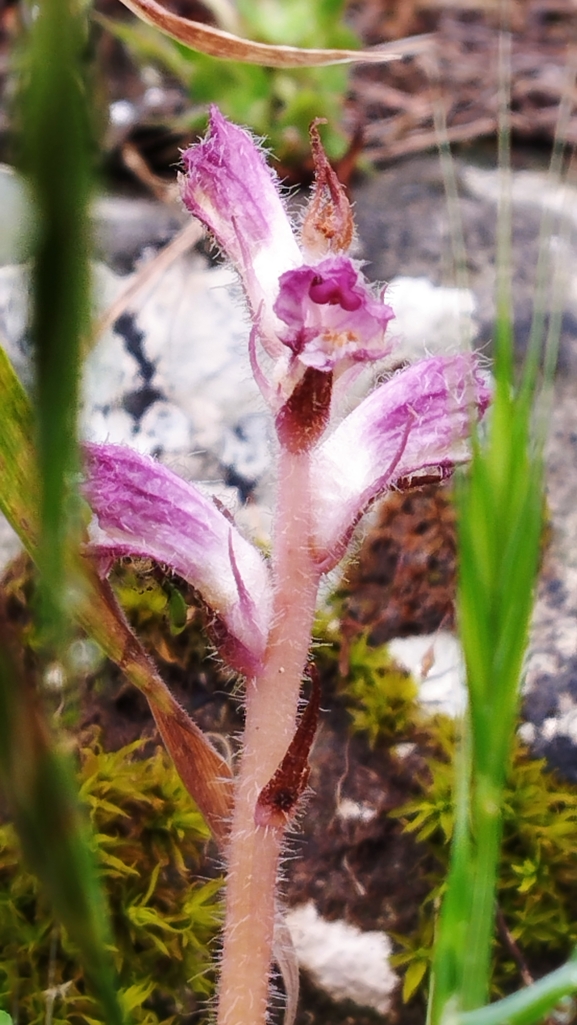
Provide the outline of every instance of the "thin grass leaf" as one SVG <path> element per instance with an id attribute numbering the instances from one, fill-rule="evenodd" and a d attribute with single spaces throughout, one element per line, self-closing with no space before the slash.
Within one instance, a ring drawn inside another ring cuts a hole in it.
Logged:
<path id="1" fill-rule="evenodd" d="M 4 609 L 0 609 L 0 774 L 12 811 L 27 862 L 43 884 L 57 914 L 80 953 L 90 985 L 106 1016 L 109 1025 L 123 1025 L 125 1019 L 116 996 L 116 982 L 111 953 L 111 935 L 87 825 L 78 805 L 72 768 L 55 749 L 31 684 L 16 656 Z"/>
<path id="2" fill-rule="evenodd" d="M 65 549 L 71 526 L 69 483 L 77 464 L 76 429 L 80 342 L 89 325 L 89 201 L 92 147 L 90 138 L 84 52 L 86 43 L 83 5 L 77 0 L 49 0 L 39 6 L 30 31 L 21 101 L 23 165 L 26 171 L 37 223 L 32 268 L 32 335 L 35 357 L 35 399 L 37 454 L 40 471 L 40 544 L 37 557 L 41 570 L 41 611 L 50 642 L 58 644 L 58 638 L 66 636 L 64 569 Z"/>
<path id="3" fill-rule="evenodd" d="M 454 1025 L 524 1025 L 532 1025 L 548 1019 L 555 1007 L 562 1005 L 570 994 L 577 992 L 577 961 L 574 955 L 566 964 L 545 976 L 537 982 L 488 1006 L 465 1013 L 455 1015 L 453 1019 Z"/>

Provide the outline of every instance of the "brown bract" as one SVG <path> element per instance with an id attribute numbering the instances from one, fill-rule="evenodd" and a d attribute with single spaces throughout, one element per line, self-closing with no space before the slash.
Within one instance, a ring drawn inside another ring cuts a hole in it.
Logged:
<path id="1" fill-rule="evenodd" d="M 321 371 L 313 367 L 307 367 L 303 377 L 294 389 L 288 399 L 277 415 L 275 422 L 277 432 L 282 445 L 293 453 L 306 452 L 319 440 L 327 426 L 329 418 L 333 377 L 332 373 Z"/>
<path id="2" fill-rule="evenodd" d="M 310 254 L 321 256 L 331 253 L 346 252 L 352 244 L 354 232 L 354 225 L 351 207 L 344 188 L 328 160 L 322 144 L 317 125 L 327 122 L 323 119 L 315 119 L 310 128 L 310 135 L 315 171 L 315 178 L 312 197 L 307 209 L 301 231 L 302 244 Z"/>
<path id="3" fill-rule="evenodd" d="M 312 684 L 312 692 L 307 706 L 301 718 L 294 736 L 280 765 L 268 783 L 259 794 L 255 810 L 255 820 L 258 825 L 278 827 L 284 830 L 290 820 L 307 785 L 310 774 L 309 755 L 317 728 L 321 692 L 319 675 L 315 666 L 311 663 L 308 669 Z"/>

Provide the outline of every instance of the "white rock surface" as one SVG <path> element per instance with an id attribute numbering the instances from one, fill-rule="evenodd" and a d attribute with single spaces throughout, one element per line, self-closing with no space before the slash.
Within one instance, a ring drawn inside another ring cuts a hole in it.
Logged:
<path id="1" fill-rule="evenodd" d="M 351 1000 L 361 1006 L 369 1007 L 384 1015 L 390 1010 L 392 994 L 399 983 L 399 977 L 391 967 L 389 960 L 392 953 L 392 945 L 388 935 L 380 932 L 363 932 L 343 921 L 329 922 L 319 915 L 313 903 L 308 903 L 294 908 L 286 915 L 286 923 L 290 932 L 300 966 L 308 971 L 317 985 L 323 989 L 335 1000 Z"/>
<path id="2" fill-rule="evenodd" d="M 433 634 L 414 637 L 396 638 L 388 644 L 389 654 L 404 668 L 411 673 L 419 688 L 419 699 L 423 706 L 432 714 L 439 712 L 453 716 L 461 715 L 466 705 L 465 672 L 461 647 L 457 638 L 451 632 L 440 630 Z"/>
<path id="3" fill-rule="evenodd" d="M 474 316 L 476 307 L 474 296 L 470 290 L 435 285 L 426 278 L 400 276 L 391 281 L 386 292 L 386 299 L 395 310 L 395 319 L 389 326 L 390 335 L 398 341 L 395 351 L 396 359 L 400 356 L 413 362 L 428 354 L 446 353 L 465 349 L 471 346 L 477 332 Z"/>
<path id="4" fill-rule="evenodd" d="M 86 439 L 127 443 L 147 452 L 160 452 L 172 459 L 193 450 L 209 450 L 216 459 L 224 443 L 224 432 L 244 416 L 262 412 L 263 403 L 250 371 L 246 346 L 247 327 L 235 280 L 229 270 L 208 267 L 203 257 L 195 256 L 179 260 L 150 290 L 131 318 L 130 329 L 140 342 L 140 358 L 118 330 L 106 330 L 86 359 L 82 387 L 81 433 Z M 27 332 L 27 299 L 28 275 L 25 267 L 0 267 L 0 332 L 6 340 L 9 355 L 26 384 L 31 380 Z M 102 313 L 130 281 L 100 264 L 93 267 L 96 312 Z M 158 394 L 143 398 L 143 411 L 132 412 L 131 398 L 146 387 Z"/>

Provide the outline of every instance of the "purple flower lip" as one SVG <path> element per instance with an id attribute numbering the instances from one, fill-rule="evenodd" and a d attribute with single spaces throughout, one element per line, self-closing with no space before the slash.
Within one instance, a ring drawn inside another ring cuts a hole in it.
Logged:
<path id="1" fill-rule="evenodd" d="M 86 479 L 83 490 L 95 514 L 98 526 L 92 530 L 91 553 L 98 556 L 105 571 L 114 559 L 129 555 L 151 558 L 168 566 L 194 586 L 222 624 L 221 635 L 226 641 L 228 661 L 241 671 L 252 674 L 260 664 L 267 640 L 272 601 L 268 567 L 257 549 L 247 541 L 212 501 L 161 464 L 122 446 L 89 444 L 85 446 Z"/>
<path id="2" fill-rule="evenodd" d="M 391 308 L 375 298 L 360 273 L 348 257 L 340 255 L 329 257 L 314 265 L 305 265 L 281 275 L 279 295 L 274 304 L 274 311 L 287 327 L 281 334 L 281 339 L 304 365 L 327 371 L 334 369 L 344 362 L 362 362 L 381 358 L 390 352 L 390 344 L 384 340 L 385 329 L 394 315 Z"/>
<path id="3" fill-rule="evenodd" d="M 351 287 L 354 283 L 354 270 L 350 264 L 344 269 L 343 282 L 341 282 L 337 273 L 323 275 L 318 268 L 310 284 L 309 295 L 311 301 L 319 305 L 327 304 L 340 305 L 344 311 L 351 312 L 358 310 L 362 303 L 362 297 Z"/>

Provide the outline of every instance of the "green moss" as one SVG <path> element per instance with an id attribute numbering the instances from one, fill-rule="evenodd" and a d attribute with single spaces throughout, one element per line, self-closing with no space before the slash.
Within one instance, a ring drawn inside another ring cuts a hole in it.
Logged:
<path id="1" fill-rule="evenodd" d="M 498 891 L 498 919 L 494 952 L 493 997 L 522 985 L 523 969 L 538 975 L 564 961 L 577 941 L 577 787 L 561 779 L 543 760 L 535 760 L 519 739 L 515 738 L 503 804 L 503 840 Z M 413 680 L 397 668 L 384 648 L 371 648 L 363 634 L 351 643 L 345 663 L 344 691 L 349 702 L 353 731 L 365 733 L 372 748 L 392 748 L 400 740 L 415 741 L 423 757 L 423 768 L 416 782 L 421 794 L 393 813 L 434 858 L 423 858 L 420 863 L 437 865 L 428 878 L 430 893 L 421 910 L 418 928 L 412 935 L 394 937 L 401 949 L 393 961 L 405 967 L 404 992 L 405 1000 L 425 990 L 431 958 L 436 907 L 446 878 L 454 819 L 452 801 L 456 728 L 454 721 L 444 716 L 427 717 L 416 700 L 417 690 Z M 318 623 L 321 658 L 344 661 L 334 617 L 327 616 Z"/>
<path id="2" fill-rule="evenodd" d="M 320 668 L 329 669 L 337 663 L 340 677 L 340 689 L 349 708 L 353 731 L 366 733 L 372 748 L 380 744 L 395 744 L 411 738 L 422 718 L 418 701 L 418 688 L 412 676 L 391 658 L 385 646 L 374 647 L 369 644 L 366 633 L 361 634 L 349 643 L 343 643 L 341 632 L 341 612 L 337 597 L 329 610 L 318 614 L 314 629 L 315 659 Z"/>
<path id="3" fill-rule="evenodd" d="M 566 959 L 577 940 L 577 788 L 547 769 L 545 761 L 533 759 L 518 738 L 515 742 L 503 803 L 503 840 L 498 889 L 499 920 L 494 955 L 493 995 L 503 994 L 520 985 L 521 967 L 550 967 Z M 422 795 L 398 810 L 408 829 L 435 854 L 439 868 L 431 882 L 431 899 L 442 891 L 442 882 L 447 872 L 453 817 L 451 798 L 453 775 L 450 762 L 453 726 L 439 721 L 431 734 L 431 742 L 442 738 L 447 755 L 430 757 L 428 764 L 428 773 L 422 778 Z M 423 911 L 419 928 L 415 936 L 405 939 L 405 953 L 397 957 L 397 963 L 415 964 L 429 958 L 432 942 L 430 923 L 433 911 L 430 904 Z"/>
<path id="4" fill-rule="evenodd" d="M 141 630 L 154 623 L 167 627 L 171 636 L 176 636 L 181 633 L 194 616 L 195 610 L 188 605 L 183 590 L 193 591 L 188 585 L 149 560 L 137 558 L 126 558 L 116 564 L 111 575 L 111 581 L 120 602 L 135 628 Z"/>
<path id="5" fill-rule="evenodd" d="M 417 697 L 418 689 L 411 675 L 396 664 L 388 654 L 386 648 L 370 648 L 365 636 L 361 636 L 351 646 L 348 662 L 348 672 L 345 683 L 347 697 L 350 703 L 353 730 L 367 734 L 371 747 L 375 747 L 378 742 L 398 741 L 407 738 L 413 733 L 418 714 Z"/>
<path id="6" fill-rule="evenodd" d="M 206 826 L 161 748 L 143 759 L 140 741 L 113 753 L 104 752 L 95 741 L 79 750 L 79 783 L 94 829 L 96 846 L 112 916 L 115 940 L 114 950 L 122 1000 L 134 1022 L 152 1025 L 187 1019 L 212 992 L 210 948 L 221 921 L 220 879 L 200 883 L 194 880 L 209 836 Z M 51 1016 L 53 1025 L 102 1022 L 96 1005 L 85 992 L 83 973 L 67 937 L 55 923 L 35 880 L 22 865 L 18 843 L 11 824 L 0 825 L 0 1008 L 17 1015 L 19 1025 L 41 1025 Z"/>

